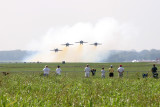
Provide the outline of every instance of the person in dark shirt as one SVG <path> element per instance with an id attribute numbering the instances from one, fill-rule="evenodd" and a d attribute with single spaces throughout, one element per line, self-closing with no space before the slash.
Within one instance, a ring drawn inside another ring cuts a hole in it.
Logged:
<path id="1" fill-rule="evenodd" d="M 157 70 L 158 70 L 156 66 L 155 65 L 154 63 L 153 66 L 151 70 L 153 75 L 153 77 L 158 77 L 158 75 Z"/>
<path id="2" fill-rule="evenodd" d="M 92 75 L 93 76 L 94 76 L 96 71 L 97 70 L 93 68 L 91 69 Z"/>

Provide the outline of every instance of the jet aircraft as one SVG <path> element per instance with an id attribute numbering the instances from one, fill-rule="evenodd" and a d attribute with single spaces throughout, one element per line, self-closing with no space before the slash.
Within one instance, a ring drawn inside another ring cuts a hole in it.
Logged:
<path id="1" fill-rule="evenodd" d="M 68 42 L 65 44 L 61 44 L 64 45 L 67 47 L 69 47 L 69 45 L 73 45 L 74 44 L 69 44 Z"/>
<path id="2" fill-rule="evenodd" d="M 82 41 L 76 42 L 74 43 L 80 43 L 80 45 L 83 45 L 83 43 L 87 43 L 89 42 L 85 42 L 81 40 Z"/>
<path id="3" fill-rule="evenodd" d="M 52 51 L 56 51 L 54 52 L 63 51 L 61 50 L 60 50 L 57 48 L 53 50 L 49 50 Z"/>
<path id="4" fill-rule="evenodd" d="M 93 46 L 101 45 L 103 44 L 99 43 L 95 42 L 95 43 L 89 45 L 95 45 Z"/>

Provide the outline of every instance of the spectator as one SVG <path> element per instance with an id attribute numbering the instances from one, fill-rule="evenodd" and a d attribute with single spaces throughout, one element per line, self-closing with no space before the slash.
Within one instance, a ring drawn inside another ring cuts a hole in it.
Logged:
<path id="1" fill-rule="evenodd" d="M 114 70 L 112 64 L 109 69 L 109 77 L 113 77 L 114 75 Z"/>
<path id="2" fill-rule="evenodd" d="M 58 65 L 56 70 L 56 74 L 59 75 L 61 75 L 61 71 L 62 71 L 59 65 Z"/>
<path id="3" fill-rule="evenodd" d="M 89 77 L 90 69 L 89 65 L 87 64 L 84 70 L 85 72 L 85 77 Z"/>
<path id="4" fill-rule="evenodd" d="M 47 64 L 43 70 L 44 72 L 44 76 L 46 76 L 47 75 L 48 77 L 50 70 L 48 67 L 48 66 Z"/>
<path id="5" fill-rule="evenodd" d="M 104 78 L 105 78 L 105 72 L 104 68 L 102 68 L 101 73 L 101 77 Z"/>
<path id="6" fill-rule="evenodd" d="M 94 76 L 96 71 L 97 70 L 93 68 L 91 69 L 92 75 L 93 76 Z"/>
<path id="7" fill-rule="evenodd" d="M 155 65 L 154 63 L 153 66 L 151 70 L 153 75 L 153 77 L 158 77 L 158 75 L 157 70 L 158 70 L 156 66 Z"/>
<path id="8" fill-rule="evenodd" d="M 119 74 L 119 77 L 123 77 L 124 68 L 123 68 L 121 64 L 120 66 L 117 70 Z"/>

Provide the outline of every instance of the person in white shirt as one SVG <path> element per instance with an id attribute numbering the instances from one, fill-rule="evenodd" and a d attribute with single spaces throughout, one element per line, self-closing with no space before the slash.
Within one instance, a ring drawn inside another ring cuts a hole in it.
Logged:
<path id="1" fill-rule="evenodd" d="M 87 65 L 84 70 L 85 72 L 85 77 L 89 77 L 90 69 L 90 68 L 88 64 Z"/>
<path id="2" fill-rule="evenodd" d="M 44 76 L 46 76 L 47 74 L 47 77 L 50 71 L 50 68 L 49 70 L 48 66 L 47 64 L 43 70 L 44 72 Z"/>
<path id="3" fill-rule="evenodd" d="M 102 78 L 105 78 L 105 72 L 104 68 L 102 68 L 101 73 Z"/>
<path id="4" fill-rule="evenodd" d="M 123 68 L 121 64 L 120 66 L 117 70 L 119 74 L 119 77 L 123 77 L 124 68 Z"/>
<path id="5" fill-rule="evenodd" d="M 59 75 L 61 75 L 61 71 L 62 71 L 59 65 L 58 65 L 56 70 L 56 74 Z"/>

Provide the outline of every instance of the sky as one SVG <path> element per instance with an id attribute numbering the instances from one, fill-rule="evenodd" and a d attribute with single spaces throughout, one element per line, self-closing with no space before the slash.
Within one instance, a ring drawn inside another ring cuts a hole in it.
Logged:
<path id="1" fill-rule="evenodd" d="M 115 50 L 132 50 L 155 49 L 160 49 L 159 45 L 160 35 L 159 37 L 160 31 L 160 12 L 159 14 L 160 6 L 160 0 L 1 0 L 0 3 L 0 51 L 5 50 L 14 50 L 18 49 L 25 50 L 49 50 L 55 48 L 61 48 L 60 44 L 65 44 L 63 43 L 69 42 L 73 43 L 82 40 L 92 43 L 94 42 L 98 42 L 102 43 L 103 47 L 101 46 L 102 49 Z"/>

